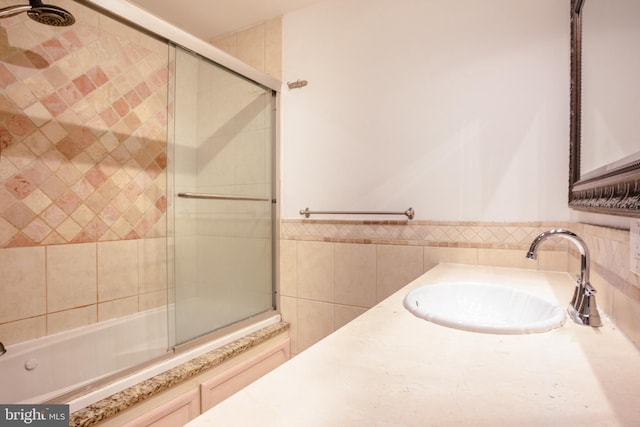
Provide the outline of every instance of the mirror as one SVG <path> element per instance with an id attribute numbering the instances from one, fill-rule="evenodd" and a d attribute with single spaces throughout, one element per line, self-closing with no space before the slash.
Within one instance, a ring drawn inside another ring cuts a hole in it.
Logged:
<path id="1" fill-rule="evenodd" d="M 573 209 L 629 216 L 640 216 L 640 78 L 640 50 L 636 47 L 640 39 L 640 2 L 636 0 L 611 0 L 607 1 L 571 0 L 571 74 L 570 185 L 569 204 Z"/>

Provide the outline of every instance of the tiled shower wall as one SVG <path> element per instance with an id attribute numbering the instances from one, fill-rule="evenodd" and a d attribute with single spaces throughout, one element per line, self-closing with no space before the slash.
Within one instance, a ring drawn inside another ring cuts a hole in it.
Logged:
<path id="1" fill-rule="evenodd" d="M 60 0 L 57 4 L 73 13 L 77 23 L 70 27 L 50 27 L 32 21 L 24 14 L 4 19 L 0 23 L 4 35 L 0 39 L 0 245 L 0 338 L 6 345 L 153 307 L 166 302 L 165 252 L 166 220 L 166 149 L 168 48 L 165 44 L 72 1 Z M 0 0 L 0 8 L 16 3 Z"/>
<path id="2" fill-rule="evenodd" d="M 440 262 L 460 263 L 578 273 L 578 253 L 563 239 L 550 239 L 542 245 L 536 261 L 526 260 L 525 254 L 534 238 L 540 233 L 551 228 L 562 227 L 574 230 L 584 238 L 591 249 L 592 261 L 592 282 L 598 291 L 599 306 L 636 345 L 640 344 L 640 279 L 628 270 L 628 231 L 571 223 L 471 223 L 416 221 L 408 222 L 375 222 L 308 220 L 283 220 L 280 267 L 280 307 L 284 319 L 291 322 L 292 353 L 299 353 L 379 302 Z"/>
<path id="3" fill-rule="evenodd" d="M 282 79 L 282 18 L 277 18 L 261 24 L 230 34 L 217 38 L 211 41 L 213 45 L 253 67 L 266 73 L 277 79 Z"/>

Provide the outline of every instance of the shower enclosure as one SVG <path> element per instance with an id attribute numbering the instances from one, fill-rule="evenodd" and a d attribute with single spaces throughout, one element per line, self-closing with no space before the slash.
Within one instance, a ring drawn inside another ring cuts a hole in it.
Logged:
<path id="1" fill-rule="evenodd" d="M 33 23 L 26 14 L 41 4 L 35 0 L 19 7 L 10 0 L 0 0 L 0 16 L 6 37 L 0 39 L 0 65 L 4 78 L 0 116 L 2 188 L 18 189 L 9 195 L 5 189 L 0 217 L 4 246 L 0 247 L 3 282 L 0 288 L 0 341 L 7 351 L 0 355 L 0 374 L 9 387 L 0 390 L 0 403 L 65 402 L 87 393 L 84 405 L 116 387 L 126 387 L 172 367 L 201 351 L 210 351 L 279 320 L 274 297 L 275 169 L 276 101 L 280 82 L 123 0 L 56 0 L 56 12 L 75 18 L 75 24 L 63 29 Z"/>
<path id="2" fill-rule="evenodd" d="M 169 105 L 173 107 L 168 147 L 170 171 L 169 195 L 173 201 L 174 220 L 169 235 L 169 252 L 174 258 L 170 263 L 175 293 L 174 330 L 175 344 L 180 344 L 274 308 L 274 194 L 273 165 L 275 92 L 228 70 L 196 54 L 176 46 L 171 46 L 170 55 L 174 89 Z"/>

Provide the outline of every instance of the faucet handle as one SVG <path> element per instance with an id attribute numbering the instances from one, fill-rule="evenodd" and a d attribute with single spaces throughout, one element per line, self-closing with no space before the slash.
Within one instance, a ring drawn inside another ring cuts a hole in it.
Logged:
<path id="1" fill-rule="evenodd" d="M 597 308 L 595 297 L 596 290 L 588 281 L 584 286 L 584 292 L 576 308 L 578 316 L 582 322 L 582 324 L 594 327 L 600 327 L 603 325 Z"/>

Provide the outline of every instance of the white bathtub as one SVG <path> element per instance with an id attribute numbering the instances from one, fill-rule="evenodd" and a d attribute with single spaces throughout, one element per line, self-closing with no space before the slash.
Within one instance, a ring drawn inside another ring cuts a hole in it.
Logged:
<path id="1" fill-rule="evenodd" d="M 6 347 L 8 352 L 0 357 L 0 377 L 5 387 L 0 387 L 0 403 L 40 403 L 85 387 L 90 391 L 69 402 L 71 413 L 88 405 L 241 337 L 281 320 L 277 314 L 192 349 L 162 360 L 130 375 L 126 376 L 97 389 L 88 386 L 99 380 L 148 361 L 172 353 L 167 338 L 167 308 L 162 308 L 118 319 L 103 322 Z"/>

